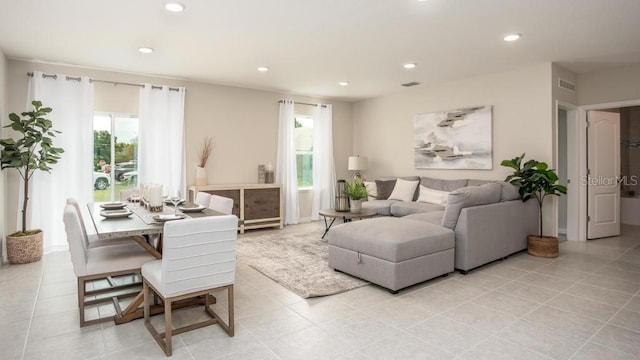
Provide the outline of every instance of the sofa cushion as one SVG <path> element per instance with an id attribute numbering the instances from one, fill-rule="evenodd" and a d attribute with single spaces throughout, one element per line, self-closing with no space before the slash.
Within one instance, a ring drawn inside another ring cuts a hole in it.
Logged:
<path id="1" fill-rule="evenodd" d="M 390 211 L 391 215 L 398 217 L 403 217 L 407 215 L 418 213 L 438 211 L 443 211 L 445 206 L 436 204 L 413 202 L 403 202 L 399 201 L 394 203 L 390 207 Z"/>
<path id="2" fill-rule="evenodd" d="M 393 180 L 376 180 L 377 198 L 379 200 L 386 200 L 391 194 L 395 185 L 396 181 L 395 179 Z"/>
<path id="3" fill-rule="evenodd" d="M 432 189 L 427 187 L 423 185 L 420 185 L 419 194 L 417 201 L 418 202 L 432 203 L 433 204 L 442 205 L 446 204 L 449 192 L 438 190 Z"/>
<path id="4" fill-rule="evenodd" d="M 496 203 L 500 201 L 501 193 L 501 185 L 495 182 L 477 186 L 471 186 L 462 188 L 452 191 L 449 195 L 442 222 L 442 226 L 451 229 L 455 229 L 461 210 L 467 207 Z"/>
<path id="5" fill-rule="evenodd" d="M 391 205 L 399 201 L 396 200 L 369 200 L 371 201 L 362 202 L 362 209 L 368 209 L 375 210 L 378 216 L 391 216 Z"/>
<path id="6" fill-rule="evenodd" d="M 407 219 L 421 221 L 436 225 L 441 226 L 442 220 L 444 214 L 444 210 L 438 210 L 440 211 L 435 211 L 411 214 L 402 218 Z"/>
<path id="7" fill-rule="evenodd" d="M 368 200 L 373 200 L 377 198 L 377 189 L 376 184 L 375 182 L 365 181 L 364 184 L 367 190 L 368 194 Z"/>
<path id="8" fill-rule="evenodd" d="M 492 180 L 487 180 L 473 179 L 469 179 L 468 182 L 467 186 L 478 186 L 493 182 L 497 182 L 496 181 Z"/>
<path id="9" fill-rule="evenodd" d="M 406 220 L 402 218 L 382 217 L 346 223 L 333 227 L 329 232 L 329 244 L 339 247 L 393 262 L 399 262 L 453 248 L 455 244 L 453 231 L 440 226 L 414 220 Z"/>
<path id="10" fill-rule="evenodd" d="M 419 180 L 410 181 L 399 178 L 396 181 L 396 182 L 392 192 L 387 199 L 394 200 L 398 200 L 408 202 L 412 201 L 414 197 Z"/>
<path id="11" fill-rule="evenodd" d="M 501 187 L 501 195 L 500 200 L 501 202 L 521 199 L 521 197 L 519 193 L 519 187 L 504 181 L 499 183 Z"/>
<path id="12" fill-rule="evenodd" d="M 449 192 L 457 189 L 462 188 L 467 186 L 468 180 L 466 179 L 447 180 L 431 178 L 427 177 L 422 177 L 420 183 L 425 186 L 429 188 L 443 191 L 447 191 Z"/>

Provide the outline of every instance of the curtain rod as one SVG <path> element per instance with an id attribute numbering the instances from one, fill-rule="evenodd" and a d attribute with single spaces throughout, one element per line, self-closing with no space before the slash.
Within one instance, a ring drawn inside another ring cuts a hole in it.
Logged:
<path id="1" fill-rule="evenodd" d="M 294 100 L 294 104 L 306 105 L 311 106 L 318 106 L 318 104 L 314 104 L 301 102 L 295 102 Z M 282 103 L 286 100 L 279 100 L 278 103 Z M 322 107 L 326 107 L 328 105 L 321 104 L 320 106 Z"/>
<path id="2" fill-rule="evenodd" d="M 90 79 L 90 82 L 96 82 L 103 83 L 112 84 L 116 86 L 118 85 L 122 85 L 140 87 L 144 87 L 144 84 L 131 83 L 123 82 L 118 82 L 103 80 L 94 79 Z M 82 77 L 74 77 L 66 76 L 66 80 L 69 81 L 69 80 L 80 81 Z M 48 78 L 46 77 L 57 79 L 57 75 L 53 74 L 43 74 L 43 78 Z M 152 89 L 162 89 L 162 86 L 152 85 L 151 86 Z M 35 73 L 31 72 L 27 72 L 27 77 L 33 77 Z M 178 91 L 180 90 L 175 88 L 169 87 L 169 90 Z"/>

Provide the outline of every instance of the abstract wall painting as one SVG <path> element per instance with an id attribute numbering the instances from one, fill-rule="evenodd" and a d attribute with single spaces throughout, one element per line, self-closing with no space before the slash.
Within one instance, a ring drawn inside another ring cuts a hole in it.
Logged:
<path id="1" fill-rule="evenodd" d="M 465 108 L 448 111 L 414 115 L 414 161 L 416 169 L 492 169 L 492 106 L 482 106 Z"/>

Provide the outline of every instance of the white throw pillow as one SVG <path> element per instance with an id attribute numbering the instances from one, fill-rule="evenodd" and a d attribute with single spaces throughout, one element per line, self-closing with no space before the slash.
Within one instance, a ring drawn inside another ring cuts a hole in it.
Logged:
<path id="1" fill-rule="evenodd" d="M 388 199 L 393 200 L 398 200 L 408 202 L 413 201 L 414 194 L 420 180 L 410 181 L 399 178 L 396 181 L 394 188 L 391 194 Z"/>
<path id="2" fill-rule="evenodd" d="M 365 181 L 364 184 L 368 192 L 368 200 L 375 200 L 377 197 L 377 187 L 375 182 L 373 182 Z"/>
<path id="3" fill-rule="evenodd" d="M 420 202 L 430 203 L 440 205 L 445 205 L 449 194 L 449 192 L 438 190 L 433 189 L 420 185 L 420 192 L 419 197 L 417 201 Z"/>

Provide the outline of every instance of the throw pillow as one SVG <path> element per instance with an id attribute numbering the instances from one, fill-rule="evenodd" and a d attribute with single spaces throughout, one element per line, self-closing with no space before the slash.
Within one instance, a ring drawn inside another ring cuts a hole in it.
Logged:
<path id="1" fill-rule="evenodd" d="M 410 202 L 413 201 L 414 195 L 419 182 L 418 180 L 410 181 L 398 178 L 396 182 L 392 192 L 387 199 L 394 200 L 398 200 L 406 202 Z"/>
<path id="2" fill-rule="evenodd" d="M 375 183 L 376 183 L 377 197 L 378 200 L 384 200 L 388 199 L 393 190 L 394 186 L 395 186 L 396 180 L 376 180 Z"/>
<path id="3" fill-rule="evenodd" d="M 369 196 L 368 195 L 368 200 L 375 200 L 377 197 L 377 189 L 376 184 L 375 182 L 365 181 L 364 184 L 368 192 Z"/>
<path id="4" fill-rule="evenodd" d="M 461 212 L 463 208 L 481 205 L 496 203 L 500 201 L 501 191 L 501 187 L 499 183 L 489 183 L 483 185 L 466 187 L 452 191 L 449 195 L 444 215 L 442 219 L 442 226 L 454 230 L 457 224 Z"/>
<path id="5" fill-rule="evenodd" d="M 519 187 L 515 185 L 511 184 L 507 182 L 500 182 L 501 188 L 501 196 L 500 200 L 501 202 L 521 199 L 521 197 L 519 193 Z"/>
<path id="6" fill-rule="evenodd" d="M 420 193 L 419 197 L 417 201 L 419 202 L 432 203 L 432 204 L 445 205 L 449 194 L 449 192 L 432 189 L 422 185 L 420 185 Z"/>
<path id="7" fill-rule="evenodd" d="M 468 186 L 468 180 L 466 179 L 447 180 L 431 178 L 427 177 L 421 177 L 421 184 L 429 188 L 444 191 L 451 191 Z"/>

